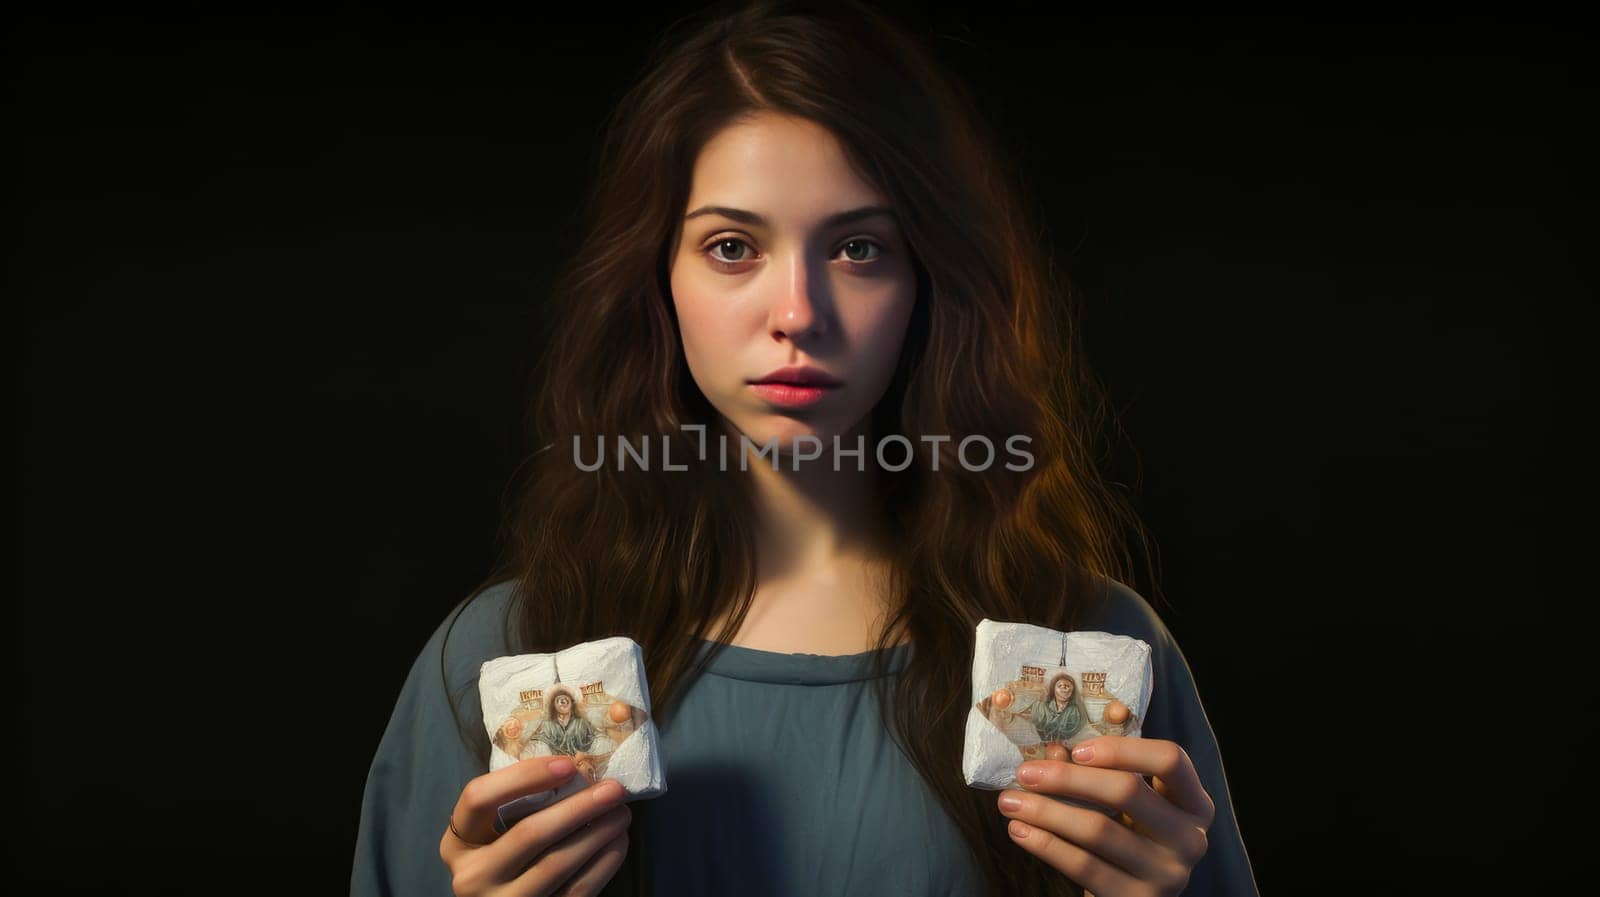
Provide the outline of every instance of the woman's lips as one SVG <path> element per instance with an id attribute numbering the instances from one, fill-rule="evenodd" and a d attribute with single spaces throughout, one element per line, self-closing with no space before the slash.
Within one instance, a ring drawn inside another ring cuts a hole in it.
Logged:
<path id="1" fill-rule="evenodd" d="M 814 404 L 820 401 L 829 393 L 838 388 L 833 386 L 802 385 L 776 382 L 752 383 L 751 388 L 770 403 L 790 407 L 802 407 Z"/>

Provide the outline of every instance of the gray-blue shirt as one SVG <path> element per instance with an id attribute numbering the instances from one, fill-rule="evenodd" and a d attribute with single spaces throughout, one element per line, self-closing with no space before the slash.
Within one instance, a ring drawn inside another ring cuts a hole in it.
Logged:
<path id="1" fill-rule="evenodd" d="M 689 688 L 659 734 L 667 793 L 631 804 L 630 850 L 638 851 L 658 895 L 903 895 L 911 897 L 954 897 L 981 893 L 981 879 L 957 830 L 916 770 L 883 729 L 871 676 L 871 653 L 836 656 L 775 653 L 727 645 Z M 487 771 L 487 758 L 474 757 L 456 731 L 439 665 L 442 649 L 452 697 L 467 724 L 482 727 L 475 681 L 483 661 L 505 654 L 503 620 L 511 584 L 503 582 L 464 607 L 445 641 L 449 620 L 440 625 L 412 667 L 368 774 L 352 874 L 353 897 L 451 895 L 449 875 L 437 852 L 446 820 L 467 781 Z M 1217 809 L 1206 854 L 1183 894 L 1193 897 L 1253 897 L 1257 891 L 1231 803 L 1221 759 L 1187 664 L 1169 631 L 1142 596 L 1117 583 L 1103 618 L 1082 627 L 1129 635 L 1151 644 L 1154 685 L 1142 735 L 1173 740 L 1186 749 Z M 889 676 L 903 669 L 915 645 L 890 648 Z M 626 865 L 604 893 L 625 893 Z M 1041 862 L 1017 846 L 1015 861 Z"/>

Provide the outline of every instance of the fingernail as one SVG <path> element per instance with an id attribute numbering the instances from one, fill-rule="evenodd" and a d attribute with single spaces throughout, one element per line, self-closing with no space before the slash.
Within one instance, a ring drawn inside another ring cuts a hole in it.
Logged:
<path id="1" fill-rule="evenodd" d="M 1036 784 L 1043 778 L 1043 771 L 1040 767 L 1036 766 L 1023 765 L 1017 769 L 1017 776 L 1020 781 L 1026 784 Z"/>
<path id="2" fill-rule="evenodd" d="M 595 788 L 594 799 L 597 805 L 607 806 L 621 802 L 625 792 L 621 785 L 614 780 L 607 779 Z"/>
<path id="3" fill-rule="evenodd" d="M 575 766 L 571 760 L 564 758 L 551 761 L 548 765 L 547 769 L 549 773 L 555 776 L 565 776 L 570 774 L 575 770 Z"/>
<path id="4" fill-rule="evenodd" d="M 1015 837 L 1023 838 L 1027 837 L 1031 830 L 1028 825 L 1018 820 L 1013 820 L 1008 827 L 1010 834 Z"/>
<path id="5" fill-rule="evenodd" d="M 1092 761 L 1094 754 L 1094 749 L 1092 745 L 1082 744 L 1073 748 L 1072 752 L 1072 756 L 1075 762 L 1084 763 Z"/>
<path id="6" fill-rule="evenodd" d="M 1020 811 L 1022 804 L 1020 799 L 1011 795 L 1004 795 L 999 798 L 998 804 L 1003 811 L 1010 812 Z"/>

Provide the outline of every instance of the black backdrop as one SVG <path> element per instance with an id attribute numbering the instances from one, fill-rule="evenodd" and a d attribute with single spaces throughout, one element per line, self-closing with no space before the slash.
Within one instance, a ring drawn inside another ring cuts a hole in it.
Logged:
<path id="1" fill-rule="evenodd" d="M 541 292 L 575 241 L 577 192 L 602 112 L 638 69 L 647 40 L 686 7 L 627 17 L 598 8 L 564 21 L 490 14 L 34 18 L 12 30 L 20 143 L 13 381 L 15 562 L 10 569 L 18 881 L 62 893 L 152 880 L 168 891 L 344 891 L 364 776 L 405 671 L 433 628 L 489 567 L 502 492 L 520 451 L 519 423 Z M 1580 181 L 1572 121 L 1580 112 L 1572 26 L 1511 21 L 1057 16 L 1000 7 L 907 18 L 940 32 L 942 53 L 972 81 L 1042 197 L 1052 237 L 1086 297 L 1087 348 L 1115 398 L 1129 440 L 1115 462 L 1160 542 L 1168 622 L 1187 652 L 1225 754 L 1239 819 L 1265 893 L 1444 893 L 1493 881 L 1556 894 L 1594 865 L 1581 838 L 1585 771 L 1568 751 L 1567 634 L 1578 631 L 1567 515 L 1578 480 L 1571 443 Z"/>

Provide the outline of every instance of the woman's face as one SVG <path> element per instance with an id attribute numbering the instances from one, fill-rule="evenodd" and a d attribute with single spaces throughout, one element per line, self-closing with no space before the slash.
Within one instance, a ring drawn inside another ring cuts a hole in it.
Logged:
<path id="1" fill-rule="evenodd" d="M 702 150 L 695 163 L 689 197 L 671 265 L 670 284 L 690 373 L 711 404 L 758 447 L 775 438 L 784 453 L 798 435 L 818 436 L 829 459 L 834 435 L 847 436 L 881 398 L 894 372 L 916 297 L 915 270 L 885 196 L 852 169 L 832 133 L 808 120 L 763 113 L 720 131 Z M 809 366 L 834 379 L 838 385 L 808 392 L 752 384 L 777 368 Z M 841 440 L 841 448 L 855 448 L 852 436 Z"/>
<path id="2" fill-rule="evenodd" d="M 571 699 L 565 694 L 556 696 L 554 704 L 557 713 L 562 714 L 566 714 L 570 712 L 571 706 Z"/>
<path id="3" fill-rule="evenodd" d="M 1058 702 L 1064 703 L 1070 699 L 1072 691 L 1072 685 L 1067 679 L 1061 679 L 1056 682 L 1054 690 L 1055 696 Z"/>

